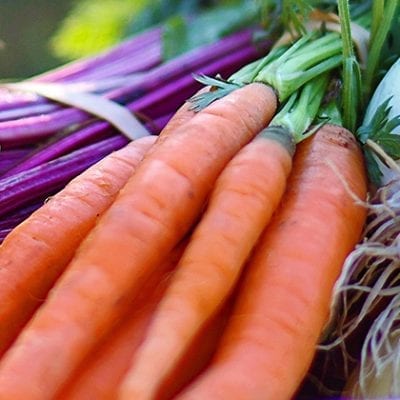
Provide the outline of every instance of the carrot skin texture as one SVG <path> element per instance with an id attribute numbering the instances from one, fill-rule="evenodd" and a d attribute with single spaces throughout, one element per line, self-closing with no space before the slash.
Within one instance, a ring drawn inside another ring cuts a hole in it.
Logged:
<path id="1" fill-rule="evenodd" d="M 283 194 L 292 163 L 290 151 L 277 141 L 260 134 L 240 150 L 224 169 L 216 182 L 207 208 L 194 232 L 173 276 L 171 283 L 156 312 L 145 340 L 132 361 L 132 367 L 122 385 L 120 399 L 139 398 L 143 400 L 153 399 L 157 389 L 182 357 L 189 343 L 206 322 L 218 311 L 233 289 L 240 275 L 241 269 L 264 228 L 268 223 Z"/>
<path id="2" fill-rule="evenodd" d="M 158 146 L 154 145 L 112 205 L 103 215 L 95 227 L 81 245 L 75 257 L 42 306 L 0 363 L 0 399 L 7 398 L 30 400 L 36 399 L 41 400 L 51 399 L 96 344 L 110 331 L 120 318 L 125 302 L 131 301 L 147 278 L 190 228 L 195 219 L 201 211 L 205 200 L 220 172 L 237 151 L 253 138 L 270 120 L 276 108 L 276 98 L 272 89 L 262 84 L 251 84 L 237 90 L 196 115 L 192 120 L 179 128 Z"/>
<path id="3" fill-rule="evenodd" d="M 313 136 L 299 145 L 294 160 L 293 171 L 289 179 L 287 191 L 271 223 L 264 232 L 245 272 L 243 285 L 239 289 L 238 298 L 217 352 L 208 369 L 190 386 L 178 396 L 176 400 L 225 399 L 245 400 L 272 399 L 291 399 L 309 368 L 321 330 L 328 317 L 332 288 L 346 256 L 356 244 L 361 234 L 366 215 L 364 207 L 357 205 L 334 170 L 325 161 L 330 159 L 355 194 L 362 200 L 366 197 L 366 178 L 361 153 L 352 135 L 341 127 L 326 125 Z"/>
<path id="4" fill-rule="evenodd" d="M 120 150 L 112 153 L 73 180 L 63 189 L 12 231 L 0 246 L 0 327 L 0 354 L 4 353 L 19 331 L 32 315 L 34 311 L 44 300 L 50 288 L 71 259 L 78 245 L 95 224 L 97 219 L 109 206 L 135 169 L 145 153 L 155 141 L 155 137 L 150 136 L 131 143 Z"/>
<path id="5" fill-rule="evenodd" d="M 140 294 L 134 301 L 124 319 L 92 353 L 81 365 L 70 380 L 56 397 L 58 400 L 79 399 L 84 400 L 92 398 L 99 400 L 115 400 L 117 388 L 129 365 L 130 358 L 144 337 L 155 307 L 161 298 L 170 279 L 171 272 L 179 260 L 186 244 L 185 241 L 176 247 L 166 259 L 154 272 L 142 288 Z"/>

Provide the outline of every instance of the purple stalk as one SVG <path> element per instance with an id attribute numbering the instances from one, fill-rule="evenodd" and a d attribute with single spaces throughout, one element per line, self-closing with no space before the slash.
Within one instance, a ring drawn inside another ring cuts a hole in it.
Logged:
<path id="1" fill-rule="evenodd" d="M 38 102 L 47 102 L 47 100 L 39 97 L 38 95 L 32 93 L 22 92 L 12 92 L 6 89 L 0 88 L 0 111 L 13 109 L 15 108 L 28 106 L 34 104 Z"/>
<path id="2" fill-rule="evenodd" d="M 30 169 L 62 156 L 70 152 L 97 141 L 101 140 L 108 136 L 118 134 L 117 130 L 105 122 L 97 122 L 87 127 L 79 130 L 78 130 L 40 149 L 24 161 L 14 166 L 14 168 L 10 169 L 2 175 L 2 178 L 11 176 Z M 170 113 L 146 124 L 147 128 L 154 134 L 158 134 L 173 114 Z"/>
<path id="3" fill-rule="evenodd" d="M 4 230 L 0 230 L 0 242 L 1 244 L 9 233 L 10 233 L 12 229 L 2 229 Z"/>
<path id="4" fill-rule="evenodd" d="M 47 103 L 43 102 L 44 103 L 40 103 L 30 106 L 18 107 L 18 108 L 1 111 L 0 109 L 0 122 L 18 119 L 46 113 L 52 112 L 60 108 L 60 106 L 56 104 Z"/>
<path id="5" fill-rule="evenodd" d="M 23 159 L 30 153 L 32 152 L 32 149 L 20 149 L 16 150 L 10 150 L 0 151 L 0 180 L 2 174 L 17 164 Z"/>
<path id="6" fill-rule="evenodd" d="M 144 96 L 139 99 L 132 102 L 127 105 L 128 109 L 136 113 L 144 113 L 151 118 L 170 112 L 172 103 L 172 109 L 176 109 L 176 103 L 181 104 L 189 98 L 197 90 L 202 86 L 196 81 L 191 74 L 182 77 Z M 253 60 L 259 55 L 256 49 L 252 47 L 248 47 L 226 56 L 214 62 L 203 67 L 192 70 L 194 74 L 201 74 L 212 75 L 219 73 L 226 78 L 240 67 Z"/>
<path id="7" fill-rule="evenodd" d="M 241 49 L 256 51 L 251 45 L 251 35 L 250 30 L 233 35 L 214 44 L 202 47 L 162 65 L 149 73 L 144 81 L 136 82 L 132 85 L 119 90 L 112 91 L 105 97 L 124 103 L 140 96 L 180 76 L 196 71 L 201 67 L 205 67 L 213 61 L 236 50 Z M 13 121 L 0 122 L 0 145 L 10 145 L 33 141 L 50 135 L 71 125 L 81 123 L 91 118 L 89 114 L 74 108 L 68 108 L 45 115 L 35 116 Z"/>
<path id="8" fill-rule="evenodd" d="M 200 67 L 206 66 L 210 63 L 226 55 L 244 48 L 252 47 L 252 33 L 249 29 L 229 36 L 209 45 L 203 46 L 177 57 L 153 69 L 146 77 L 146 82 L 135 82 L 131 85 L 128 85 L 110 92 L 107 97 L 124 104 L 133 100 L 144 91 L 148 92 L 167 82 L 171 81 L 183 75 L 190 74 Z"/>
<path id="9" fill-rule="evenodd" d="M 187 75 L 164 86 L 133 102 L 128 105 L 129 109 L 139 114 L 144 114 L 152 120 L 155 120 L 162 128 L 173 112 L 201 87 L 200 83 L 194 80 L 191 75 Z M 16 166 L 4 175 L 7 176 L 27 170 L 55 158 L 92 141 L 101 139 L 116 132 L 107 122 L 101 121 L 96 121 L 86 127 L 71 133 L 37 152 L 24 162 Z M 195 72 L 211 75 L 219 73 L 226 77 L 242 66 L 256 58 L 258 55 L 257 49 L 250 47 L 249 48 L 235 52 L 213 62 Z M 159 119 L 160 114 L 168 117 L 161 117 L 161 122 Z M 152 128 L 152 124 L 148 124 L 148 128 Z M 153 130 L 153 133 L 159 133 Z"/>
<path id="10" fill-rule="evenodd" d="M 161 42 L 158 28 L 145 40 L 138 44 L 136 38 L 126 42 L 110 51 L 105 53 L 101 58 L 94 57 L 68 64 L 50 72 L 32 79 L 32 81 L 45 82 L 65 82 L 74 83 L 83 81 L 104 79 L 123 74 L 127 75 L 147 70 L 156 66 L 162 61 L 161 48 Z M 46 99 L 33 94 L 9 92 L 8 90 L 0 91 L 0 111 L 4 111 L 12 109 L 40 104 L 47 103 Z"/>
<path id="11" fill-rule="evenodd" d="M 43 201 L 39 201 L 41 202 L 34 203 L 6 215 L 1 219 L 0 224 L 0 230 L 8 229 L 12 229 L 24 220 L 30 215 L 37 209 L 43 205 Z"/>
<path id="12" fill-rule="evenodd" d="M 85 147 L 67 155 L 11 177 L 0 180 L 0 216 L 3 216 L 11 212 L 51 194 L 65 186 L 70 180 L 101 159 L 111 152 L 124 146 L 128 141 L 126 138 L 119 135 Z"/>
<path id="13" fill-rule="evenodd" d="M 141 53 L 131 53 L 117 61 L 89 71 L 80 79 L 74 80 L 74 82 L 97 80 L 105 79 L 117 76 L 123 76 L 149 70 L 150 69 L 155 67 L 161 63 L 161 44 L 156 45 L 142 50 Z"/>
<path id="14" fill-rule="evenodd" d="M 33 116 L 57 111 L 67 108 L 59 103 L 53 102 L 39 96 L 36 101 L 21 104 L 17 103 L 18 107 L 0 110 L 0 122 L 26 118 Z M 113 89 L 126 85 L 126 83 L 134 80 L 141 81 L 146 78 L 145 76 L 146 72 L 136 72 L 129 75 L 125 75 L 121 74 L 120 76 L 110 77 L 92 81 L 79 82 L 82 87 L 81 91 L 99 94 L 103 94 L 108 92 Z M 131 64 L 126 62 L 120 67 L 127 70 Z"/>
<path id="15" fill-rule="evenodd" d="M 104 66 L 126 56 L 131 53 L 140 53 L 145 48 L 154 44 L 161 45 L 161 28 L 153 28 L 155 29 L 148 30 L 122 42 L 122 43 L 95 56 L 91 56 L 87 58 L 72 62 L 59 68 L 33 78 L 35 81 L 46 82 L 55 82 L 75 80 L 78 78 L 82 78 L 87 72 Z"/>

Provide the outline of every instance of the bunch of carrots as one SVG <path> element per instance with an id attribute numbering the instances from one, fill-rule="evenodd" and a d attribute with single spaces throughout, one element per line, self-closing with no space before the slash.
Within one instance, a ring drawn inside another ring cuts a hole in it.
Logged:
<path id="1" fill-rule="evenodd" d="M 0 399 L 49 400 L 73 399 L 212 400 L 291 399 L 296 395 L 311 365 L 320 336 L 329 316 L 333 288 L 346 258 L 361 237 L 366 217 L 368 181 L 362 150 L 350 127 L 354 120 L 335 103 L 337 82 L 343 80 L 343 100 L 354 82 L 347 75 L 348 60 L 355 60 L 350 29 L 348 3 L 340 0 L 339 15 L 343 20 L 341 33 L 326 31 L 325 23 L 289 43 L 280 44 L 263 57 L 241 67 L 227 79 L 202 75 L 197 79 L 206 85 L 174 112 L 158 135 L 147 135 L 120 146 L 80 174 L 9 232 L 0 246 Z"/>

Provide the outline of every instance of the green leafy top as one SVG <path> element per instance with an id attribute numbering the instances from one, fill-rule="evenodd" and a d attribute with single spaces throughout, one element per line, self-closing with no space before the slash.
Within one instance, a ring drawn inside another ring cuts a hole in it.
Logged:
<path id="1" fill-rule="evenodd" d="M 191 109 L 197 112 L 205 108 L 210 104 L 215 101 L 223 97 L 242 86 L 243 84 L 236 83 L 225 80 L 220 77 L 213 78 L 205 75 L 194 75 L 195 79 L 201 83 L 207 86 L 211 86 L 211 90 L 208 92 L 206 92 L 192 96 L 189 100 L 192 104 Z"/>
<path id="2" fill-rule="evenodd" d="M 284 102 L 295 92 L 312 79 L 340 65 L 341 61 L 341 42 L 337 33 L 331 32 L 327 33 L 315 31 L 301 37 L 290 46 L 285 45 L 274 49 L 262 59 L 245 66 L 226 80 L 215 78 L 201 77 L 200 81 L 204 84 L 212 86 L 212 90 L 191 99 L 194 109 L 199 110 L 233 90 L 245 84 L 253 82 L 260 82 L 270 85 L 276 92 L 280 102 Z"/>

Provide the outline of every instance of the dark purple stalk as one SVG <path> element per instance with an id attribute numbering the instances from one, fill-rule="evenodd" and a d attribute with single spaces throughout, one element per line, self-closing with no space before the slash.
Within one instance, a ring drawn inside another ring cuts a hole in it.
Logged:
<path id="1" fill-rule="evenodd" d="M 0 220 L 0 230 L 7 229 L 12 229 L 28 217 L 37 209 L 43 205 L 43 201 L 39 201 L 41 202 L 34 203 L 6 215 Z"/>
<path id="2" fill-rule="evenodd" d="M 23 148 L 7 150 L 0 150 L 0 161 L 4 160 L 5 159 L 18 159 L 23 157 L 33 150 L 31 149 L 33 148 L 26 147 L 28 148 Z"/>
<path id="3" fill-rule="evenodd" d="M 23 159 L 30 153 L 32 152 L 32 149 L 22 149 L 18 150 L 10 150 L 0 151 L 0 180 L 2 175 L 3 174 L 8 170 L 17 164 Z"/>
<path id="4" fill-rule="evenodd" d="M 202 47 L 175 59 L 149 72 L 145 80 L 138 82 L 119 90 L 115 90 L 106 95 L 107 98 L 124 103 L 140 96 L 153 90 L 161 85 L 179 77 L 199 70 L 200 66 L 204 69 L 213 61 L 227 54 L 229 55 L 241 49 L 256 52 L 251 44 L 251 33 L 248 30 L 231 36 L 211 45 Z M 89 114 L 74 108 L 68 108 L 48 114 L 26 118 L 20 120 L 4 122 L 0 123 L 0 145 L 11 145 L 33 141 L 50 135 L 71 125 L 81 123 L 91 118 Z"/>
<path id="5" fill-rule="evenodd" d="M 82 78 L 87 72 L 104 66 L 126 56 L 131 53 L 139 53 L 144 49 L 154 44 L 161 45 L 161 28 L 153 28 L 153 29 L 146 31 L 135 36 L 110 49 L 108 49 L 97 55 L 75 61 L 72 62 L 59 68 L 33 78 L 35 81 L 48 82 L 55 82 L 75 80 L 78 78 Z"/>
<path id="6" fill-rule="evenodd" d="M 10 233 L 12 229 L 2 229 L 4 230 L 0 230 L 0 242 L 1 244 L 9 233 Z"/>
<path id="7" fill-rule="evenodd" d="M 0 180 L 0 216 L 3 216 L 13 211 L 32 203 L 32 202 L 49 195 L 60 189 L 64 186 L 73 178 L 104 157 L 111 152 L 124 146 L 128 141 L 125 137 L 118 135 L 75 151 L 69 154 L 32 169 L 13 176 Z"/>

